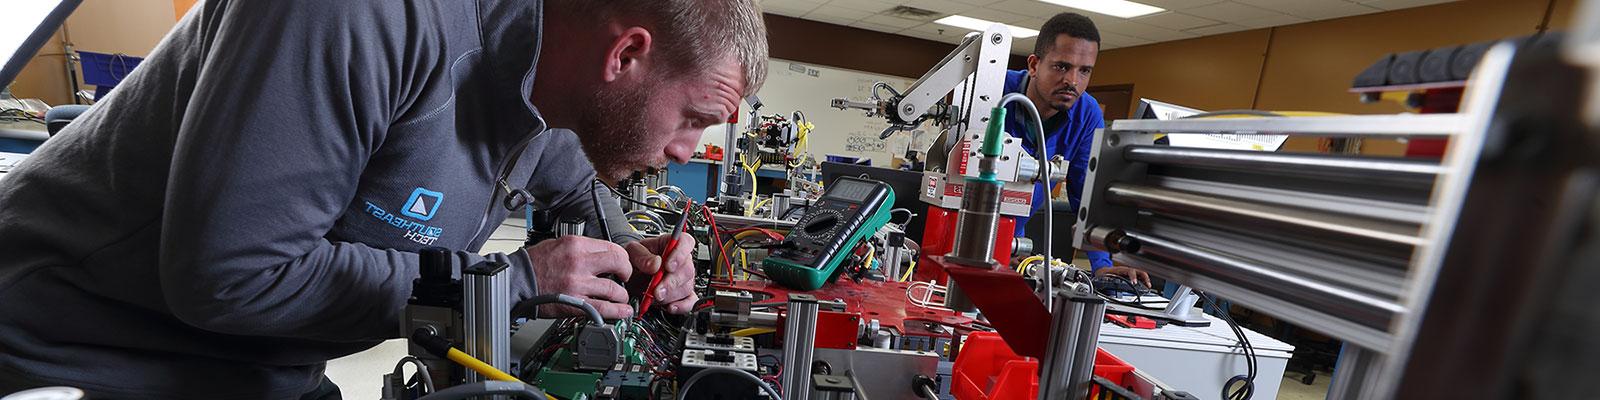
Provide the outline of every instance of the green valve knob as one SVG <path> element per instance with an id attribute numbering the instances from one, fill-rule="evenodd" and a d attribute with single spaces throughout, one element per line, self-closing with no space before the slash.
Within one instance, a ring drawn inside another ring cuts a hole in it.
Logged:
<path id="1" fill-rule="evenodd" d="M 996 107 L 991 110 L 991 115 L 984 138 L 984 142 L 981 149 L 981 153 L 986 156 L 993 157 L 998 157 L 1001 153 L 1001 142 L 1000 138 L 1003 133 L 1003 129 L 1006 111 L 1003 107 Z"/>

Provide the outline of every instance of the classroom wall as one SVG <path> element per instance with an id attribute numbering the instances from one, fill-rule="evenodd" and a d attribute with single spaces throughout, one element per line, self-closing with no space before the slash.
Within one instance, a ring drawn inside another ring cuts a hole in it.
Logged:
<path id="1" fill-rule="evenodd" d="M 122 53 L 134 56 L 146 56 L 176 23 L 175 2 L 166 0 L 85 0 L 67 20 L 64 25 L 21 72 L 11 87 L 18 98 L 39 98 L 52 105 L 71 103 L 70 84 L 65 71 L 65 58 L 62 44 L 63 34 L 69 35 L 77 50 L 107 53 Z"/>
<path id="2" fill-rule="evenodd" d="M 1149 98 L 1207 110 L 1248 109 L 1287 111 L 1319 111 L 1357 114 L 1382 114 L 1407 112 L 1401 104 L 1390 102 L 1363 104 L 1347 90 L 1358 73 L 1386 54 L 1530 35 L 1545 29 L 1558 31 L 1569 26 L 1576 0 L 1466 0 L 1400 10 L 1103 51 L 1091 85 L 1133 84 L 1134 98 Z M 1404 154 L 1405 144 L 1392 140 L 1363 140 L 1361 150 L 1364 154 L 1396 156 Z M 1317 151 L 1317 139 L 1292 138 L 1283 148 L 1289 151 Z M 1120 105 L 1132 109 L 1132 103 Z"/>
<path id="3" fill-rule="evenodd" d="M 1456 2 L 1371 14 L 1104 51 L 1101 55 L 1091 85 L 1133 84 L 1135 97 L 1145 97 L 1204 109 L 1251 108 L 1274 110 L 1307 110 L 1365 114 L 1402 112 L 1404 108 L 1394 103 L 1362 104 L 1347 90 L 1355 75 L 1385 54 L 1534 34 L 1548 11 L 1550 15 L 1549 29 L 1558 30 L 1568 26 L 1576 0 L 1464 0 Z"/>
<path id="4" fill-rule="evenodd" d="M 771 57 L 833 67 L 917 79 L 957 47 L 952 44 L 772 14 L 763 14 L 768 32 L 769 52 Z M 1010 68 L 1022 68 L 1025 64 L 1025 57 L 1012 55 L 1010 62 Z"/>

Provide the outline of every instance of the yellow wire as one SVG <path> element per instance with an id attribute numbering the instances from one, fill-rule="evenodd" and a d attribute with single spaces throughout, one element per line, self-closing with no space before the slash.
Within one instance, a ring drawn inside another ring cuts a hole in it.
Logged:
<path id="1" fill-rule="evenodd" d="M 741 271 L 747 280 L 749 275 L 747 271 L 749 267 L 748 264 L 747 253 L 747 249 L 739 249 L 740 253 L 741 265 Z"/>
<path id="2" fill-rule="evenodd" d="M 865 268 L 871 268 L 874 259 L 875 253 L 869 246 L 869 250 L 862 265 L 864 269 Z"/>
<path id="3" fill-rule="evenodd" d="M 1016 270 L 1019 274 L 1025 272 L 1026 266 L 1033 262 L 1043 260 L 1043 255 L 1035 255 L 1023 259 L 1019 264 Z"/>
<path id="4" fill-rule="evenodd" d="M 776 332 L 774 328 L 754 327 L 750 328 L 745 328 L 731 332 L 730 335 L 735 336 L 744 337 Z"/>
<path id="5" fill-rule="evenodd" d="M 732 240 L 725 241 L 721 247 L 719 253 L 718 252 L 720 258 L 722 254 L 727 254 L 729 246 L 731 246 L 739 240 L 757 235 L 766 235 L 762 232 L 753 230 L 749 231 L 741 232 L 735 235 Z M 747 262 L 742 261 L 743 266 L 748 266 Z M 748 273 L 746 273 L 746 279 L 748 279 Z M 729 279 L 734 278 L 730 274 Z M 740 249 L 742 253 L 744 249 Z M 728 257 L 732 257 L 731 253 Z"/>
<path id="6" fill-rule="evenodd" d="M 901 282 L 905 282 L 909 280 L 916 266 L 916 262 L 914 259 L 910 264 L 910 265 L 907 269 L 902 275 L 898 281 Z"/>
<path id="7" fill-rule="evenodd" d="M 446 358 L 474 371 L 487 378 L 496 380 L 522 383 L 522 381 L 470 355 L 452 347 L 448 350 Z"/>
<path id="8" fill-rule="evenodd" d="M 798 132 L 795 147 L 795 162 L 788 165 L 792 168 L 799 167 L 803 162 L 809 146 L 808 135 L 809 131 L 814 128 L 813 124 L 807 122 L 802 124 L 798 124 Z"/>
<path id="9" fill-rule="evenodd" d="M 749 206 L 745 211 L 745 216 L 753 216 L 757 198 L 757 176 L 756 172 L 761 165 L 759 158 L 753 166 L 741 161 L 741 166 L 748 172 L 751 180 L 751 196 Z M 741 158 L 746 158 L 746 154 L 741 154 Z"/>

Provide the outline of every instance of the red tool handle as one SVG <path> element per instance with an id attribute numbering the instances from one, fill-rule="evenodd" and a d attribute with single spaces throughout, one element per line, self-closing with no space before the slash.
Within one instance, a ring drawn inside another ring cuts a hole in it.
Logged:
<path id="1" fill-rule="evenodd" d="M 672 236 L 661 255 L 662 259 L 662 263 L 659 270 L 654 274 L 642 297 L 639 308 L 636 311 L 636 316 L 641 318 L 650 307 L 655 297 L 654 294 L 663 278 L 665 271 L 666 257 L 670 255 L 678 246 L 680 242 L 678 235 L 684 232 L 687 225 L 688 211 L 692 206 L 691 202 L 685 209 L 683 216 L 679 223 L 672 232 Z"/>

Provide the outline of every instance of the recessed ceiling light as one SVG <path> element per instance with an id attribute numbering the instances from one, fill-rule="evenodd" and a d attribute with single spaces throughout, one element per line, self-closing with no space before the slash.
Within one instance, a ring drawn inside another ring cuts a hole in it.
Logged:
<path id="1" fill-rule="evenodd" d="M 935 23 L 978 31 L 984 31 L 996 23 L 990 21 L 958 15 L 951 15 L 935 21 Z M 1036 30 L 1010 25 L 1002 24 L 1011 30 L 1013 38 L 1027 38 L 1036 36 L 1040 33 Z"/>
<path id="2" fill-rule="evenodd" d="M 1165 11 L 1165 9 L 1131 1 L 1121 0 L 1040 0 L 1040 1 L 1102 14 L 1123 18 L 1131 18 Z"/>

